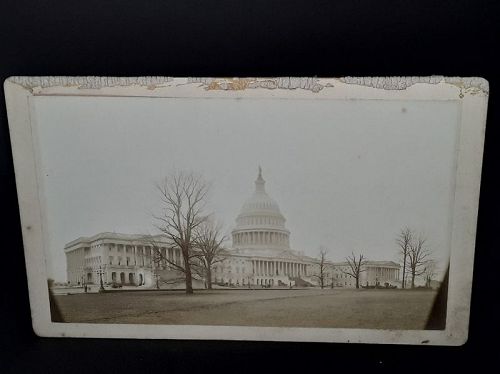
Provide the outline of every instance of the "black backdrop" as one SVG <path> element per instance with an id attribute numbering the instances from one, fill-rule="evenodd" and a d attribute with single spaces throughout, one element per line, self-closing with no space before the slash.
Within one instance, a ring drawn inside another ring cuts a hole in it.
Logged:
<path id="1" fill-rule="evenodd" d="M 482 183 L 469 342 L 460 347 L 445 347 L 202 341 L 148 341 L 81 339 L 45 339 L 36 337 L 32 331 L 13 169 L 3 93 L 0 98 L 0 189 L 1 242 L 0 372 L 129 372 L 260 371 L 285 372 L 289 371 L 347 373 L 362 371 L 430 372 L 463 368 L 466 363 L 496 367 L 498 320 L 498 270 L 499 258 L 497 205 L 498 187 L 496 170 L 499 110 L 498 89 L 499 79 L 497 58 L 499 12 L 495 1 L 390 1 L 330 0 L 278 1 L 268 0 L 238 1 L 84 0 L 39 1 L 5 0 L 0 3 L 0 76 L 2 80 L 11 75 L 78 75 L 127 76 L 150 75 L 189 76 L 346 76 L 426 75 L 481 76 L 489 80 L 491 88 Z"/>

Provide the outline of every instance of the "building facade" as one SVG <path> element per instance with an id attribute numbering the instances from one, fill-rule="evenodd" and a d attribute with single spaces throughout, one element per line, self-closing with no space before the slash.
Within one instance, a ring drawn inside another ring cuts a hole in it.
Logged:
<path id="1" fill-rule="evenodd" d="M 244 287 L 273 287 L 316 286 L 320 284 L 319 277 L 320 260 L 290 249 L 290 232 L 285 225 L 286 221 L 276 201 L 267 194 L 261 169 L 259 167 L 254 193 L 244 202 L 231 233 L 232 247 L 224 252 L 223 260 L 214 265 L 212 272 L 212 283 L 221 286 Z M 176 271 L 167 262 L 159 263 L 153 260 L 154 252 L 151 245 L 145 245 L 145 236 L 110 233 L 103 233 L 87 238 L 79 238 L 65 245 L 67 264 L 67 279 L 70 284 L 99 283 L 102 276 L 103 283 L 136 286 L 153 286 L 157 277 L 176 278 Z M 360 286 L 386 285 L 397 285 L 399 281 L 399 265 L 389 261 L 367 261 L 363 266 L 360 278 Z M 324 284 L 331 287 L 356 287 L 355 279 L 349 275 L 348 263 L 326 262 L 324 269 Z M 182 257 L 179 249 L 172 248 L 166 240 L 159 236 L 154 238 L 154 245 L 160 248 L 163 257 L 182 265 Z"/>
<path id="2" fill-rule="evenodd" d="M 69 284 L 76 285 L 85 283 L 90 284 L 99 284 L 102 277 L 103 284 L 114 284 L 136 286 L 150 286 L 154 284 L 154 278 L 157 269 L 164 270 L 168 268 L 166 263 L 155 264 L 153 246 L 143 244 L 147 242 L 152 242 L 151 238 L 143 235 L 134 235 L 104 232 L 90 237 L 81 237 L 67 244 L 65 248 L 67 267 L 67 280 Z M 180 250 L 170 247 L 163 237 L 153 237 L 155 245 L 165 245 L 160 249 L 167 258 L 175 263 L 182 265 L 183 259 Z"/>

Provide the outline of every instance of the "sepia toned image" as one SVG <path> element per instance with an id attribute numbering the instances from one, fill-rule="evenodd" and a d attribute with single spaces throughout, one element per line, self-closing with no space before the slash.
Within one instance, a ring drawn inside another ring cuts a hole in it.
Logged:
<path id="1" fill-rule="evenodd" d="M 41 273 L 46 281 L 50 323 L 69 336 L 94 336 L 101 325 L 104 336 L 115 336 L 113 325 L 134 326 L 193 327 L 187 335 L 204 338 L 202 327 L 215 327 L 206 337 L 217 337 L 217 326 L 234 328 L 218 338 L 287 340 L 276 335 L 251 335 L 245 328 L 285 328 L 312 341 L 344 341 L 350 328 L 368 332 L 366 340 L 356 334 L 355 341 L 374 340 L 378 330 L 397 343 L 394 332 L 418 331 L 416 341 L 429 342 L 425 331 L 447 334 L 456 322 L 448 320 L 457 295 L 449 292 L 469 292 L 474 246 L 461 249 L 454 235 L 460 217 L 466 217 L 474 226 L 478 201 L 464 202 L 472 207 L 471 213 L 456 211 L 463 144 L 464 96 L 485 99 L 480 89 L 438 81 L 414 92 L 413 84 L 399 93 L 364 84 L 358 93 L 350 91 L 354 83 L 346 80 L 301 80 L 296 87 L 280 88 L 280 80 L 156 79 L 153 85 L 107 81 L 105 87 L 87 86 L 75 80 L 72 87 L 40 80 L 28 101 L 41 217 L 40 234 L 43 239 Z M 469 271 L 464 273 L 465 290 L 452 269 L 465 263 Z M 145 328 L 135 337 L 162 337 Z M 478 193 L 479 173 L 474 179 L 468 194 Z M 330 337 L 309 337 L 320 328 Z M 444 99 L 433 93 L 436 87 L 443 91 Z M 468 293 L 459 302 L 468 303 Z M 12 85 L 27 83 L 20 78 Z"/>

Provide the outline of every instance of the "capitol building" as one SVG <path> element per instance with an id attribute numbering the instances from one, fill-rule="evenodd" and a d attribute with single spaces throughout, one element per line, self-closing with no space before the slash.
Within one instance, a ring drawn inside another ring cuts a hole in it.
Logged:
<path id="1" fill-rule="evenodd" d="M 319 286 L 320 260 L 290 248 L 290 232 L 286 227 L 286 220 L 277 203 L 266 191 L 261 169 L 259 169 L 254 192 L 244 203 L 236 219 L 235 226 L 231 233 L 232 246 L 223 252 L 223 260 L 215 264 L 212 270 L 212 281 L 216 287 L 310 287 Z M 155 278 L 175 279 L 177 271 L 172 269 L 167 262 L 157 264 L 152 260 L 153 250 L 144 240 L 144 236 L 113 233 L 100 233 L 91 237 L 82 237 L 66 244 L 67 280 L 70 285 L 86 283 L 99 283 L 102 277 L 104 284 L 117 284 L 130 286 L 151 287 L 155 286 Z M 399 286 L 399 264 L 391 261 L 365 261 L 360 277 L 360 285 L 386 285 Z M 348 270 L 348 263 L 327 261 L 325 265 L 325 285 L 329 287 L 355 288 L 355 279 L 344 272 Z M 174 263 L 181 264 L 183 260 L 179 249 L 173 248 L 159 235 L 154 241 L 159 244 L 163 257 Z M 194 279 L 193 286 L 202 288 L 204 283 L 202 279 Z"/>

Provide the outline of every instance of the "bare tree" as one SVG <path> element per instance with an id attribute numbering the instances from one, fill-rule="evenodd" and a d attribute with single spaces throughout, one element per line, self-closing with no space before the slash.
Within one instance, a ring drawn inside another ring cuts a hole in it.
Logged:
<path id="1" fill-rule="evenodd" d="M 352 255 L 347 257 L 346 260 L 348 266 L 348 270 L 340 269 L 344 274 L 349 275 L 355 279 L 356 283 L 356 287 L 358 290 L 359 286 L 360 274 L 366 270 L 363 266 L 366 262 L 363 254 L 356 256 L 352 251 Z"/>
<path id="2" fill-rule="evenodd" d="M 408 227 L 404 227 L 400 232 L 396 240 L 396 242 L 399 247 L 399 252 L 402 257 L 403 268 L 402 271 L 402 288 L 404 289 L 406 286 L 406 265 L 407 261 L 408 253 L 410 249 L 411 242 L 413 241 L 413 233 Z"/>
<path id="3" fill-rule="evenodd" d="M 144 235 L 140 240 L 143 244 L 146 251 L 146 257 L 143 263 L 148 264 L 145 260 L 149 257 L 150 259 L 149 264 L 155 285 L 157 289 L 160 289 L 160 285 L 171 285 L 178 284 L 185 281 L 184 265 L 180 259 L 176 258 L 173 251 L 178 248 L 167 241 L 164 235 L 153 236 L 151 235 Z M 160 271 L 166 267 L 170 270 L 168 276 L 162 276 L 162 271 Z M 169 251 L 171 251 L 172 257 L 169 257 Z M 147 252 L 151 254 L 148 256 Z"/>
<path id="4" fill-rule="evenodd" d="M 323 247 L 320 247 L 319 260 L 320 260 L 319 265 L 318 273 L 311 275 L 316 278 L 317 278 L 321 288 L 322 289 L 324 288 L 327 281 L 328 274 L 327 273 L 327 268 L 326 259 L 327 249 Z"/>
<path id="5" fill-rule="evenodd" d="M 415 281 L 416 277 L 423 275 L 426 271 L 426 266 L 430 259 L 430 252 L 425 246 L 426 238 L 421 235 L 412 240 L 410 244 L 407 259 L 407 265 L 411 278 L 411 288 L 415 288 Z"/>
<path id="6" fill-rule="evenodd" d="M 196 252 L 195 256 L 198 261 L 193 263 L 193 268 L 199 275 L 205 279 L 207 288 L 212 290 L 212 270 L 215 264 L 222 262 L 224 258 L 222 256 L 224 251 L 223 244 L 228 238 L 222 232 L 222 226 L 220 223 L 216 223 L 212 218 L 206 218 L 196 231 L 196 239 L 195 244 Z"/>
<path id="7" fill-rule="evenodd" d="M 160 194 L 162 206 L 162 211 L 161 215 L 153 217 L 157 220 L 156 228 L 163 233 L 171 243 L 173 248 L 179 248 L 181 252 L 183 260 L 180 264 L 168 259 L 165 259 L 171 266 L 184 274 L 186 286 L 186 294 L 193 294 L 192 281 L 192 267 L 193 263 L 198 257 L 198 253 L 195 249 L 196 235 L 196 231 L 207 217 L 204 211 L 209 188 L 200 176 L 178 172 L 166 178 L 163 183 L 156 185 Z"/>

